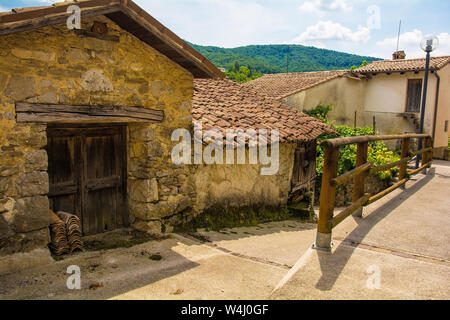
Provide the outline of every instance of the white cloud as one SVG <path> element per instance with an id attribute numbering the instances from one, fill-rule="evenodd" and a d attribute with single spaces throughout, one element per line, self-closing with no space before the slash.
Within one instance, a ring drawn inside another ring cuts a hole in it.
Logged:
<path id="1" fill-rule="evenodd" d="M 358 43 L 367 43 L 370 38 L 370 30 L 366 27 L 359 26 L 357 30 L 353 31 L 350 29 L 341 25 L 341 24 L 330 21 L 319 21 L 317 24 L 310 26 L 301 34 L 297 38 L 293 39 L 293 43 L 298 43 L 310 45 L 314 42 L 328 40 L 344 41 L 348 41 Z"/>
<path id="2" fill-rule="evenodd" d="M 287 29 L 289 21 L 280 11 L 276 10 L 257 0 L 244 1 L 240 0 L 200 0 L 178 1 L 156 0 L 152 1 L 144 0 L 136 0 L 136 2 L 157 19 L 181 37 L 196 44 L 215 45 L 223 47 L 230 47 L 271 42 L 278 43 L 276 35 Z"/>
<path id="3" fill-rule="evenodd" d="M 300 5 L 299 10 L 304 13 L 310 13 L 315 14 L 321 16 L 328 12 L 348 12 L 352 10 L 352 7 L 347 4 L 346 0 L 314 0 L 310 1 L 306 1 Z"/>
<path id="4" fill-rule="evenodd" d="M 400 38 L 399 47 L 400 50 L 404 50 L 407 54 L 407 58 L 415 58 L 424 57 L 425 53 L 421 50 L 420 45 L 421 40 L 425 35 L 421 30 L 415 29 L 415 30 L 401 34 Z M 392 53 L 396 50 L 397 42 L 396 36 L 391 38 L 386 38 L 383 40 L 377 42 L 377 46 L 380 51 L 380 55 L 386 58 L 390 57 Z M 450 55 L 450 34 L 446 32 L 443 32 L 437 35 L 439 41 L 439 46 L 437 50 L 432 53 L 433 56 Z"/>
<path id="5" fill-rule="evenodd" d="M 0 12 L 5 12 L 10 11 L 10 10 L 4 7 L 0 6 Z"/>

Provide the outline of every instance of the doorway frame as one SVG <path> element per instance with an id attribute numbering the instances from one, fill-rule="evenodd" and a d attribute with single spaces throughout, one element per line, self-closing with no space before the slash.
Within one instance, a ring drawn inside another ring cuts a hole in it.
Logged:
<path id="1" fill-rule="evenodd" d="M 122 221 L 122 227 L 127 228 L 131 226 L 128 198 L 128 149 L 129 145 L 128 140 L 128 123 L 48 123 L 46 133 L 48 138 L 51 131 L 60 129 L 63 130 L 68 130 L 72 129 L 76 130 L 89 129 L 105 129 L 110 128 L 119 129 L 121 138 L 120 143 L 123 147 L 123 152 L 120 152 L 119 159 L 121 166 L 121 177 L 123 177 L 121 183 L 122 195 L 122 204 L 123 208 Z M 80 198 L 80 202 L 82 202 L 84 192 L 81 192 Z M 80 155 L 85 159 L 86 159 L 85 153 Z M 86 212 L 81 212 L 82 219 Z M 50 190 L 48 196 L 51 197 Z M 79 151 L 83 153 L 83 149 Z"/>

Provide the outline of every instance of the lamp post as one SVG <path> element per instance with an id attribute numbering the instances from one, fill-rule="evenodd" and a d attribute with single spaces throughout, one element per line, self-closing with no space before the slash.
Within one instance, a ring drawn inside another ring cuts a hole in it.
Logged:
<path id="1" fill-rule="evenodd" d="M 421 42 L 421 47 L 426 53 L 426 63 L 424 81 L 422 101 L 420 121 L 420 134 L 424 134 L 424 125 L 426 104 L 428 84 L 429 72 L 430 60 L 430 56 L 431 52 L 437 49 L 439 42 L 438 38 L 433 35 L 428 35 L 423 38 Z M 416 161 L 416 168 L 419 168 L 421 157 L 421 155 L 418 155 Z M 419 139 L 419 150 L 421 150 L 423 145 L 423 139 Z"/>

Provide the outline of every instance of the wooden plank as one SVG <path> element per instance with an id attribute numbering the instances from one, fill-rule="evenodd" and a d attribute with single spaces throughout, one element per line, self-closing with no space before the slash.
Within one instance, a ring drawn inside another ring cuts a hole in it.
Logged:
<path id="1" fill-rule="evenodd" d="M 328 222 L 328 227 L 332 229 L 334 228 L 356 211 L 362 207 L 369 201 L 370 195 L 371 194 L 365 194 L 365 195 L 352 204 L 352 205 L 344 210 L 336 216 L 332 219 L 334 220 Z"/>
<path id="2" fill-rule="evenodd" d="M 321 145 L 326 146 L 340 147 L 351 144 L 357 144 L 369 142 L 380 141 L 395 140 L 407 138 L 426 138 L 431 136 L 427 134 L 406 134 L 404 135 L 387 135 L 369 136 L 365 136 L 349 137 L 333 139 L 326 140 L 321 143 Z"/>
<path id="3" fill-rule="evenodd" d="M 93 0 L 89 1 L 84 1 L 76 3 L 71 3 L 63 4 L 56 6 L 51 6 L 37 7 L 33 10 L 25 10 L 10 14 L 6 15 L 0 17 L 0 23 L 3 24 L 33 19 L 46 17 L 52 15 L 60 14 L 64 14 L 68 15 L 67 10 L 68 7 L 75 4 L 83 10 L 86 10 L 94 8 L 99 7 L 105 8 L 111 6 L 115 6 L 119 7 L 120 5 L 117 0 Z"/>
<path id="4" fill-rule="evenodd" d="M 379 172 L 386 171 L 393 168 L 398 167 L 402 165 L 407 165 L 408 161 L 409 161 L 413 158 L 412 157 L 408 157 L 398 161 L 375 167 L 370 170 L 370 174 L 373 174 Z"/>
<path id="5" fill-rule="evenodd" d="M 88 191 L 86 187 L 88 179 L 87 169 L 88 165 L 86 147 L 85 137 L 81 136 L 77 137 L 79 144 L 79 151 L 80 149 L 79 158 L 80 163 L 79 172 L 79 176 L 81 183 L 80 195 L 82 222 L 83 235 L 88 235 L 91 227 L 91 222 L 89 218 L 87 205 L 88 195 Z"/>
<path id="6" fill-rule="evenodd" d="M 431 167 L 432 163 L 433 162 L 428 162 L 428 163 L 424 165 L 419 168 L 408 172 L 408 175 L 411 176 L 415 175 L 428 168 Z"/>
<path id="7" fill-rule="evenodd" d="M 160 23 L 132 1 L 130 1 L 127 7 L 122 7 L 122 12 L 158 37 L 170 46 L 182 56 L 186 57 L 194 63 L 196 67 L 206 75 L 208 75 L 214 78 L 223 78 L 226 76 L 219 70 L 207 59 L 190 46 L 184 41 Z"/>
<path id="8" fill-rule="evenodd" d="M 342 185 L 346 183 L 357 176 L 371 169 L 372 165 L 371 163 L 366 163 L 336 178 L 332 180 L 331 185 L 336 186 Z"/>
<path id="9" fill-rule="evenodd" d="M 117 187 L 121 182 L 120 176 L 115 176 L 113 177 L 109 177 L 97 179 L 93 181 L 87 183 L 87 187 L 88 191 L 93 191 L 97 190 L 102 189 Z"/>
<path id="10" fill-rule="evenodd" d="M 424 149 L 423 149 L 419 151 L 415 152 L 411 152 L 410 155 L 412 157 L 424 154 L 425 153 L 429 153 L 427 152 L 433 151 L 433 148 L 426 148 Z"/>
<path id="11" fill-rule="evenodd" d="M 64 195 L 76 194 L 78 192 L 78 188 L 77 185 L 75 185 L 71 184 L 67 185 L 62 184 L 60 185 L 55 184 L 51 186 L 50 189 L 48 196 L 50 197 L 54 197 Z"/>
<path id="12" fill-rule="evenodd" d="M 102 122 L 162 122 L 164 119 L 164 111 L 135 107 L 105 106 L 80 106 L 58 105 L 34 104 L 21 102 L 16 104 L 17 122 L 35 122 L 40 123 L 63 122 L 84 122 L 88 121 L 93 122 L 97 121 Z"/>
<path id="13" fill-rule="evenodd" d="M 60 24 L 65 24 L 69 15 L 66 13 L 61 13 L 56 15 L 50 16 L 38 17 L 28 20 L 19 20 L 15 22 L 8 23 L 4 23 L 0 24 L 0 35 L 4 35 L 27 31 L 37 29 L 43 27 Z M 81 15 L 82 19 L 86 19 L 100 15 L 104 15 L 119 11 L 120 7 L 116 5 L 105 7 L 99 7 L 87 9 L 81 11 Z"/>
<path id="14" fill-rule="evenodd" d="M 370 198 L 368 204 L 371 204 L 379 200 L 390 193 L 394 191 L 400 187 L 406 184 L 409 180 L 409 178 L 406 178 L 398 182 L 392 186 L 388 188 L 374 196 Z"/>
<path id="15" fill-rule="evenodd" d="M 102 34 L 97 33 L 88 31 L 86 30 L 81 30 L 75 29 L 74 31 L 77 35 L 81 36 L 94 38 L 107 41 L 115 42 L 119 42 L 120 40 L 119 36 L 114 35 Z"/>
<path id="16" fill-rule="evenodd" d="M 127 127 L 123 126 L 120 131 L 121 132 L 120 139 L 121 139 L 120 143 L 119 161 L 120 161 L 119 168 L 121 168 L 122 184 L 121 188 L 119 190 L 122 197 L 121 201 L 119 202 L 122 206 L 120 210 L 118 219 L 121 219 L 122 221 L 121 225 L 128 227 L 130 226 L 130 221 L 128 203 L 128 191 L 127 187 L 128 181 L 128 166 L 127 143 L 128 139 L 127 132 Z"/>

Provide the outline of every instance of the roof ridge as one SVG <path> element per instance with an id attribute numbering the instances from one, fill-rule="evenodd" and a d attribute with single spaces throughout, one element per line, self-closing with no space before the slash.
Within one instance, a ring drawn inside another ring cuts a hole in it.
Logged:
<path id="1" fill-rule="evenodd" d="M 321 71 L 276 74 L 272 74 L 264 76 L 244 84 L 245 87 L 250 87 L 259 94 L 263 94 L 278 100 L 321 84 L 349 74 L 351 70 L 325 70 Z"/>
<path id="2" fill-rule="evenodd" d="M 287 75 L 285 76 L 294 75 L 306 74 L 325 73 L 336 73 L 341 72 L 345 72 L 349 71 L 344 69 L 341 69 L 337 70 L 328 70 L 310 71 L 297 72 L 281 73 L 276 73 L 264 74 L 263 77 L 268 76 L 278 76 Z"/>
<path id="3" fill-rule="evenodd" d="M 424 60 L 427 58 L 423 57 L 425 58 L 417 58 L 407 59 L 403 59 L 391 60 L 393 59 L 379 60 L 374 61 L 371 63 L 375 63 L 392 62 L 399 62 L 399 63 L 407 61 L 413 61 Z M 441 56 L 431 57 L 431 59 L 449 59 L 450 57 L 450 55 L 445 55 L 447 56 Z"/>

